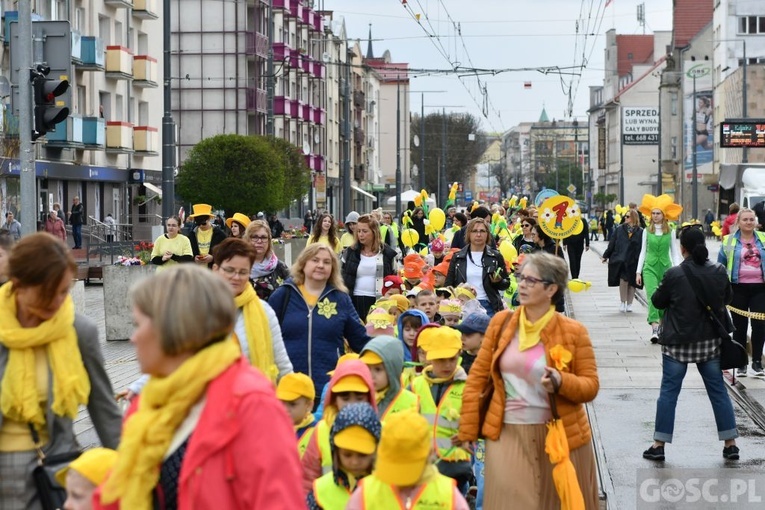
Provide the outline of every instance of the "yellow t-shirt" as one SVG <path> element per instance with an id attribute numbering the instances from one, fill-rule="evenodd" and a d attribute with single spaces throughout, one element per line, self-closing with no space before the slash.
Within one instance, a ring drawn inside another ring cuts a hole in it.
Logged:
<path id="1" fill-rule="evenodd" d="M 308 292 L 304 285 L 299 285 L 298 288 L 309 307 L 314 307 L 318 301 L 319 296 Z"/>
<path id="2" fill-rule="evenodd" d="M 342 244 L 342 248 L 347 248 L 354 244 L 355 240 L 354 236 L 351 232 L 347 232 L 342 235 L 340 242 L 341 246 Z"/>
<path id="3" fill-rule="evenodd" d="M 34 449 L 35 445 L 28 424 L 4 418 L 0 432 L 0 452 L 10 452 L 29 451 Z M 49 385 L 49 370 L 46 350 L 45 347 L 34 347 L 35 363 L 36 385 L 38 399 L 42 408 L 47 405 Z M 41 427 L 38 430 L 41 444 L 46 444 L 49 440 L 47 427 Z"/>
<path id="4" fill-rule="evenodd" d="M 208 255 L 210 251 L 210 247 L 214 229 L 211 228 L 205 231 L 200 228 L 196 232 L 199 250 L 199 254 L 203 256 Z"/>
<path id="5" fill-rule="evenodd" d="M 327 235 L 320 235 L 319 239 L 315 242 L 318 243 L 323 244 L 332 248 L 332 246 Z M 335 244 L 334 248 L 335 253 L 340 253 L 343 247 L 340 241 L 335 238 Z M 308 245 L 313 244 L 309 239 Z"/>
<path id="6" fill-rule="evenodd" d="M 178 234 L 175 238 L 171 239 L 164 235 L 157 238 L 154 243 L 154 247 L 151 254 L 151 258 L 159 256 L 163 256 L 165 252 L 169 251 L 178 256 L 191 256 L 193 254 L 190 242 L 188 238 L 182 234 Z M 165 263 L 157 268 L 157 270 L 177 264 L 179 263 L 169 258 Z"/>

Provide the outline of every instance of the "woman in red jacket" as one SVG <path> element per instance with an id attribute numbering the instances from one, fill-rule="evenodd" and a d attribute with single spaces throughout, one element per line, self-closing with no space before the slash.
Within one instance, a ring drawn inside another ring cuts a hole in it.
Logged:
<path id="1" fill-rule="evenodd" d="M 133 510 L 211 508 L 268 509 L 299 508 L 304 504 L 300 487 L 301 473 L 293 428 L 269 381 L 243 358 L 239 344 L 231 335 L 236 312 L 231 291 L 223 280 L 204 269 L 189 264 L 170 269 L 140 283 L 131 293 L 136 328 L 132 337 L 141 371 L 151 376 L 125 421 L 117 463 L 112 473 L 94 496 L 94 508 L 117 508 Z"/>

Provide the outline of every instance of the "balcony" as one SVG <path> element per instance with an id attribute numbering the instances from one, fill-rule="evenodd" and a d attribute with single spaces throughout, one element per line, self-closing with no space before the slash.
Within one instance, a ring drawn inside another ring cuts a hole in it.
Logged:
<path id="1" fill-rule="evenodd" d="M 354 165 L 354 180 L 358 181 L 362 181 L 365 180 L 365 166 L 364 164 Z"/>
<path id="2" fill-rule="evenodd" d="M 4 45 L 9 47 L 10 41 L 10 26 L 11 22 L 18 21 L 18 11 L 4 11 L 2 15 L 4 22 Z M 38 14 L 33 12 L 31 16 L 32 21 L 42 21 L 43 17 Z"/>
<path id="3" fill-rule="evenodd" d="M 91 36 L 82 36 L 81 41 L 81 61 L 76 64 L 76 69 L 82 71 L 101 71 L 105 69 L 105 46 L 102 38 Z"/>
<path id="4" fill-rule="evenodd" d="M 305 163 L 308 168 L 313 170 L 315 165 L 315 155 L 311 154 L 306 154 L 304 155 L 305 161 Z"/>
<path id="5" fill-rule="evenodd" d="M 311 73 L 312 71 L 313 63 L 311 58 L 307 55 L 303 55 L 302 61 L 301 64 L 301 69 L 306 73 Z"/>
<path id="6" fill-rule="evenodd" d="M 83 123 L 81 117 L 74 116 L 70 116 L 56 126 L 55 132 L 48 132 L 45 136 L 46 148 L 80 148 L 84 146 L 83 141 Z"/>
<path id="7" fill-rule="evenodd" d="M 324 171 L 325 169 L 325 160 L 324 156 L 320 155 L 316 155 L 314 159 L 314 162 L 315 166 L 313 169 L 317 171 Z"/>
<path id="8" fill-rule="evenodd" d="M 115 45 L 113 46 L 107 46 L 106 63 L 106 77 L 113 79 L 131 79 L 133 76 L 133 55 L 131 50 L 122 46 Z"/>
<path id="9" fill-rule="evenodd" d="M 303 54 L 300 50 L 291 50 L 289 58 L 289 66 L 295 69 L 299 70 L 304 69 L 303 65 L 304 61 L 308 59 L 307 55 Z"/>
<path id="10" fill-rule="evenodd" d="M 128 122 L 118 121 L 108 121 L 106 124 L 106 151 L 110 153 L 124 154 L 133 153 L 133 124 Z"/>
<path id="11" fill-rule="evenodd" d="M 312 29 L 318 32 L 322 32 L 324 28 L 323 25 L 323 18 L 319 13 L 315 13 L 312 26 L 311 27 Z"/>
<path id="12" fill-rule="evenodd" d="M 311 122 L 313 118 L 313 113 L 311 105 L 307 104 L 303 104 L 301 108 L 301 116 L 302 120 Z"/>
<path id="13" fill-rule="evenodd" d="M 287 44 L 283 43 L 275 43 L 273 46 L 273 57 L 275 62 L 283 62 L 289 58 L 292 53 L 291 48 Z"/>
<path id="14" fill-rule="evenodd" d="M 75 66 L 81 62 L 82 52 L 82 48 L 81 41 L 82 37 L 80 32 L 75 30 L 71 30 L 71 56 L 72 62 Z"/>
<path id="15" fill-rule="evenodd" d="M 289 2 L 285 2 L 285 9 L 287 9 L 286 16 L 295 18 L 301 21 L 303 16 L 303 6 L 300 0 L 289 0 Z"/>
<path id="16" fill-rule="evenodd" d="M 313 61 L 312 66 L 311 73 L 314 78 L 323 79 L 325 76 L 325 65 L 321 62 L 317 61 Z"/>
<path id="17" fill-rule="evenodd" d="M 98 117 L 83 117 L 83 144 L 86 149 L 103 149 L 105 145 L 106 131 L 106 123 L 105 119 Z"/>
<path id="18" fill-rule="evenodd" d="M 267 113 L 267 95 L 265 90 L 257 88 L 248 88 L 246 92 L 246 102 L 248 111 L 252 112 Z"/>
<path id="19" fill-rule="evenodd" d="M 140 156 L 158 156 L 160 147 L 158 129 L 154 127 L 144 126 L 137 126 L 133 128 L 133 139 L 135 155 Z"/>
<path id="20" fill-rule="evenodd" d="M 324 125 L 325 121 L 325 110 L 322 109 L 314 106 L 313 111 L 313 117 L 312 121 L 316 124 L 320 125 Z"/>
<path id="21" fill-rule="evenodd" d="M 366 139 L 364 130 L 360 128 L 354 128 L 353 134 L 354 136 L 354 141 L 356 145 L 364 145 Z"/>
<path id="22" fill-rule="evenodd" d="M 289 115 L 293 118 L 297 119 L 301 117 L 300 116 L 302 108 L 302 102 L 295 100 L 291 102 L 289 111 Z"/>
<path id="23" fill-rule="evenodd" d="M 263 58 L 268 58 L 268 38 L 267 36 L 257 32 L 246 32 L 246 42 L 247 46 L 246 49 L 248 56 L 257 56 Z M 277 58 L 275 54 L 273 58 Z M 275 53 L 275 46 L 274 51 Z"/>
<path id="24" fill-rule="evenodd" d="M 133 5 L 133 16 L 138 18 L 145 19 L 158 19 L 157 0 L 134 0 Z"/>
<path id="25" fill-rule="evenodd" d="M 287 9 L 289 8 L 290 0 L 273 0 L 273 1 L 272 5 L 274 10 L 282 10 Z"/>
<path id="26" fill-rule="evenodd" d="M 292 101 L 288 98 L 284 96 L 274 96 L 274 115 L 290 115 Z"/>
<path id="27" fill-rule="evenodd" d="M 302 11 L 302 17 L 301 15 L 302 22 L 310 27 L 314 24 L 315 12 L 311 9 L 305 6 Z"/>
<path id="28" fill-rule="evenodd" d="M 134 5 L 132 0 L 104 0 L 104 4 L 112 6 L 116 8 L 130 8 Z"/>
<path id="29" fill-rule="evenodd" d="M 136 55 L 133 60 L 133 84 L 138 87 L 145 88 L 156 88 L 158 85 L 158 64 L 156 59 L 147 55 Z"/>
<path id="30" fill-rule="evenodd" d="M 360 108 L 364 108 L 366 103 L 365 100 L 365 94 L 363 91 L 357 90 L 353 92 L 353 103 L 355 107 Z"/>

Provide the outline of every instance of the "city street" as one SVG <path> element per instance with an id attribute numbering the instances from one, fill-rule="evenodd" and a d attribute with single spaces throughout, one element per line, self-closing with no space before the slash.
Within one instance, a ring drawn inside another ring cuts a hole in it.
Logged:
<path id="1" fill-rule="evenodd" d="M 661 475 L 660 470 L 682 468 L 709 469 L 716 473 L 724 470 L 761 471 L 765 452 L 765 380 L 750 378 L 740 379 L 730 388 L 740 435 L 741 461 L 725 461 L 722 457 L 722 442 L 718 441 L 713 414 L 700 377 L 694 366 L 690 367 L 684 383 L 677 410 L 674 442 L 666 447 L 667 462 L 660 463 L 644 460 L 640 454 L 652 441 L 655 406 L 661 379 L 661 347 L 650 343 L 645 307 L 636 301 L 633 313 L 619 313 L 618 289 L 606 287 L 606 266 L 601 263 L 599 254 L 606 248 L 606 242 L 592 242 L 592 249 L 583 255 L 581 279 L 592 282 L 592 287 L 586 292 L 568 294 L 570 309 L 573 316 L 588 327 L 596 353 L 601 386 L 599 396 L 588 408 L 599 466 L 601 488 L 607 499 L 607 508 L 625 510 L 638 508 L 637 481 L 651 474 Z M 103 342 L 107 370 L 117 392 L 140 375 L 130 342 Z M 103 339 L 104 331 L 102 286 L 94 285 L 86 288 L 88 315 L 97 322 Z M 96 443 L 97 439 L 86 412 L 82 411 L 76 424 L 79 440 L 86 447 Z M 720 243 L 711 242 L 710 257 L 715 257 Z"/>

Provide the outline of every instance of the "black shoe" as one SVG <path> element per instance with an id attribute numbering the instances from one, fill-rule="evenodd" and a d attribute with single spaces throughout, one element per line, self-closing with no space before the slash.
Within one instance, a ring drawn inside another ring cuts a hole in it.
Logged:
<path id="1" fill-rule="evenodd" d="M 723 458 L 730 460 L 739 460 L 739 449 L 736 445 L 732 445 L 727 447 L 724 447 L 723 452 Z"/>
<path id="2" fill-rule="evenodd" d="M 664 446 L 660 446 L 656 447 L 652 446 L 643 452 L 643 458 L 656 461 L 664 461 L 665 457 Z"/>

